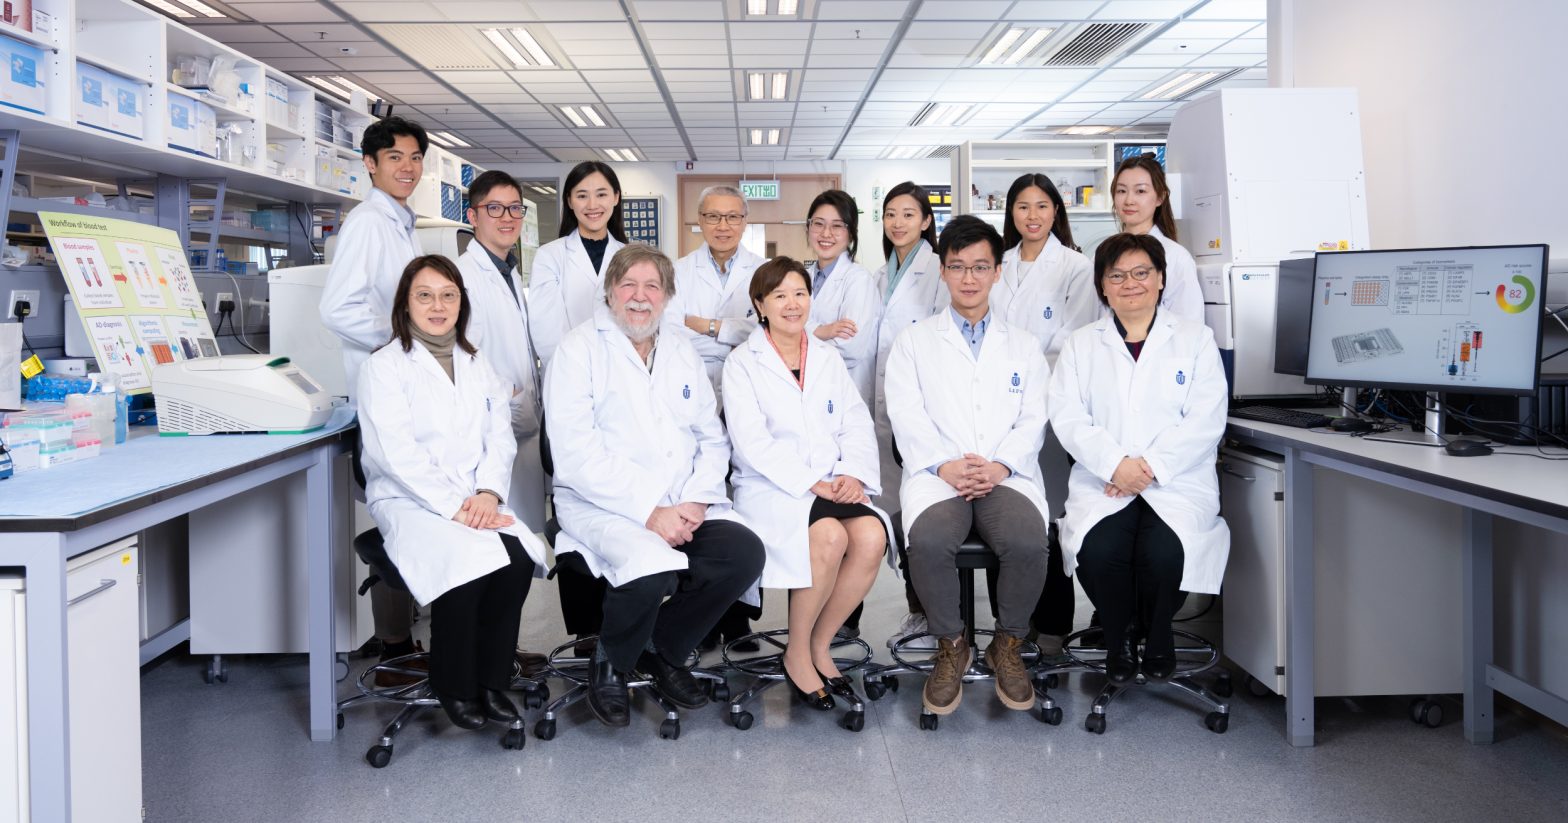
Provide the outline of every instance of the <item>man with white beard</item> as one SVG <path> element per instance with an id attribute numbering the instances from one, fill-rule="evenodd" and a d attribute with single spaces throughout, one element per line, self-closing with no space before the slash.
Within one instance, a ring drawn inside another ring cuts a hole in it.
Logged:
<path id="1" fill-rule="evenodd" d="M 762 543 L 734 514 L 724 486 L 731 453 L 702 358 L 682 335 L 660 331 L 665 305 L 674 292 L 674 269 L 668 257 L 650 246 L 634 245 L 618 250 L 605 272 L 605 306 L 563 338 L 547 368 L 544 385 L 545 411 L 555 468 L 555 509 L 561 530 L 556 546 L 558 557 L 576 552 L 589 572 L 606 580 L 602 630 L 589 672 L 588 704 L 607 726 L 629 724 L 628 680 L 634 671 L 648 676 L 671 703 L 698 709 L 707 699 L 683 664 L 730 604 L 757 581 L 765 558 Z"/>

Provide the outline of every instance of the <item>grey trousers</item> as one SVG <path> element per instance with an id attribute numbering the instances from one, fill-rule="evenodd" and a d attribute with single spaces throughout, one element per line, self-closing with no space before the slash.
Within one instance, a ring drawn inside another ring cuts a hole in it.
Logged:
<path id="1" fill-rule="evenodd" d="M 956 497 L 934 505 L 922 512 L 909 530 L 909 574 L 925 610 L 931 635 L 956 638 L 965 629 L 959 608 L 960 593 L 955 562 L 956 550 L 973 528 L 998 556 L 1000 564 L 997 592 L 997 631 L 1019 637 L 1028 634 L 1030 617 L 1040 597 L 1047 570 L 1047 533 L 1043 518 L 1027 498 L 1013 489 L 999 486 L 986 496 L 971 502 Z"/>

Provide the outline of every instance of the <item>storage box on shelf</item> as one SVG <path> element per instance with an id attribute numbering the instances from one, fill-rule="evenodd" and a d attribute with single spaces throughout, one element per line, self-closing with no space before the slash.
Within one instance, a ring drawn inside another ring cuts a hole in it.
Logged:
<path id="1" fill-rule="evenodd" d="M 1018 176 L 1032 172 L 1044 174 L 1055 184 L 1070 212 L 1103 215 L 1111 213 L 1110 184 L 1116 164 L 1114 141 L 1105 140 L 1063 140 L 1033 141 L 974 141 L 963 143 L 953 155 L 954 178 L 953 209 L 956 214 L 974 214 L 1001 222 L 1007 190 Z"/>
<path id="2" fill-rule="evenodd" d="M 145 98 L 148 87 L 146 82 L 108 71 L 86 62 L 79 62 L 77 66 L 78 75 L 76 107 L 76 122 L 126 136 L 140 139 L 145 136 Z"/>

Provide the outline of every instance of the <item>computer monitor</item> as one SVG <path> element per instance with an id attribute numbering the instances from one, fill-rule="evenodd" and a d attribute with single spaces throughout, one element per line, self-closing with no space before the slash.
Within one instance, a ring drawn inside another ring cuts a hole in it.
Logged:
<path id="1" fill-rule="evenodd" d="M 1311 304 L 1314 282 L 1315 258 L 1280 260 L 1276 284 L 1274 371 L 1280 374 L 1305 377 L 1307 373 Z"/>
<path id="2" fill-rule="evenodd" d="M 1309 384 L 1425 391 L 1533 395 L 1538 385 L 1548 246 L 1531 245 L 1333 252 L 1316 254 L 1306 380 Z"/>

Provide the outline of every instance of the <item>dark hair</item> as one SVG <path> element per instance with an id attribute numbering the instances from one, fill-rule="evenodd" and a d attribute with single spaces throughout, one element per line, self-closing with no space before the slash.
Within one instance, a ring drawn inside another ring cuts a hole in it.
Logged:
<path id="1" fill-rule="evenodd" d="M 949 221 L 941 234 L 938 249 L 939 256 L 945 265 L 947 256 L 982 242 L 988 243 L 993 255 L 993 263 L 999 265 L 1002 257 L 1002 239 L 993 226 L 981 219 L 972 215 L 961 215 Z"/>
<path id="2" fill-rule="evenodd" d="M 521 197 L 521 187 L 513 176 L 504 171 L 498 170 L 488 170 L 474 178 L 468 189 L 467 196 L 471 207 L 475 207 L 492 191 L 498 188 L 513 188 Z"/>
<path id="3" fill-rule="evenodd" d="M 838 212 L 842 221 L 846 224 L 849 239 L 848 254 L 852 258 L 858 253 L 858 205 L 852 196 L 843 190 L 832 189 L 820 193 L 811 203 L 807 213 L 808 231 L 809 235 L 809 222 L 817 210 L 824 205 L 830 205 Z"/>
<path id="4" fill-rule="evenodd" d="M 410 136 L 416 139 L 421 155 L 428 151 L 429 141 L 426 131 L 422 125 L 399 116 L 394 115 L 378 120 L 367 127 L 362 137 L 360 146 L 363 156 L 369 158 L 374 162 L 379 160 L 376 153 L 393 147 L 398 136 Z"/>
<path id="5" fill-rule="evenodd" d="M 1165 287 L 1166 259 L 1162 242 L 1151 235 L 1141 235 L 1123 232 L 1109 237 L 1102 241 L 1096 250 L 1094 264 L 1094 286 L 1097 295 L 1102 304 L 1109 305 L 1104 292 L 1104 278 L 1107 270 L 1123 256 L 1129 253 L 1141 251 L 1148 255 L 1155 270 L 1161 274 L 1161 296 Z"/>
<path id="6" fill-rule="evenodd" d="M 1027 173 L 1017 178 L 1009 188 L 1006 199 L 1004 226 L 1002 234 L 1004 250 L 1009 250 L 1019 245 L 1023 239 L 1016 225 L 1013 210 L 1018 199 L 1026 188 L 1033 187 L 1041 189 L 1053 203 L 1055 214 L 1050 230 L 1065 247 L 1079 250 L 1073 241 L 1065 202 L 1058 189 L 1045 175 L 1037 173 Z"/>
<path id="7" fill-rule="evenodd" d="M 761 304 L 764 297 L 779 287 L 790 273 L 798 274 L 804 283 L 808 296 L 811 292 L 811 280 L 804 265 L 800 262 L 787 256 L 780 256 L 771 259 L 757 268 L 748 287 L 748 295 L 757 311 L 760 324 L 766 326 L 767 322 L 761 311 Z"/>
<path id="8" fill-rule="evenodd" d="M 1173 241 L 1178 239 L 1170 198 L 1170 191 L 1164 170 L 1154 153 L 1144 153 L 1126 159 L 1119 165 L 1111 183 L 1111 194 L 1114 199 L 1117 178 L 1125 171 L 1142 168 L 1149 173 L 1155 193 L 1162 198 L 1162 203 L 1155 209 L 1154 223 L 1166 237 Z"/>
<path id="9" fill-rule="evenodd" d="M 609 165 L 600 161 L 583 161 L 575 166 L 568 174 L 561 189 L 562 209 L 558 237 L 566 237 L 578 228 L 578 220 L 571 206 L 571 191 L 587 177 L 595 173 L 603 175 L 619 199 L 623 192 L 617 176 Z M 626 242 L 623 219 L 623 203 L 618 201 L 612 212 L 607 227 L 609 234 L 622 244 Z"/>
<path id="10" fill-rule="evenodd" d="M 921 239 L 925 240 L 934 250 L 937 244 L 937 235 L 935 227 L 934 212 L 930 202 L 930 195 L 924 188 L 910 181 L 906 181 L 895 186 L 885 196 L 882 206 L 885 220 L 885 213 L 894 198 L 906 195 L 913 197 L 919 204 L 923 217 L 931 221 L 921 233 Z M 884 257 L 892 257 L 894 245 L 884 232 L 882 243 Z"/>
<path id="11" fill-rule="evenodd" d="M 392 339 L 400 343 L 405 352 L 411 351 L 413 341 L 413 324 L 409 313 L 410 293 L 414 278 L 423 270 L 430 269 L 456 285 L 461 293 L 460 307 L 455 326 L 457 346 L 470 355 L 475 354 L 477 350 L 466 337 L 466 330 L 471 311 L 471 303 L 458 268 L 445 256 L 432 254 L 416 257 L 404 269 L 398 284 L 392 311 L 391 322 L 393 333 Z"/>

